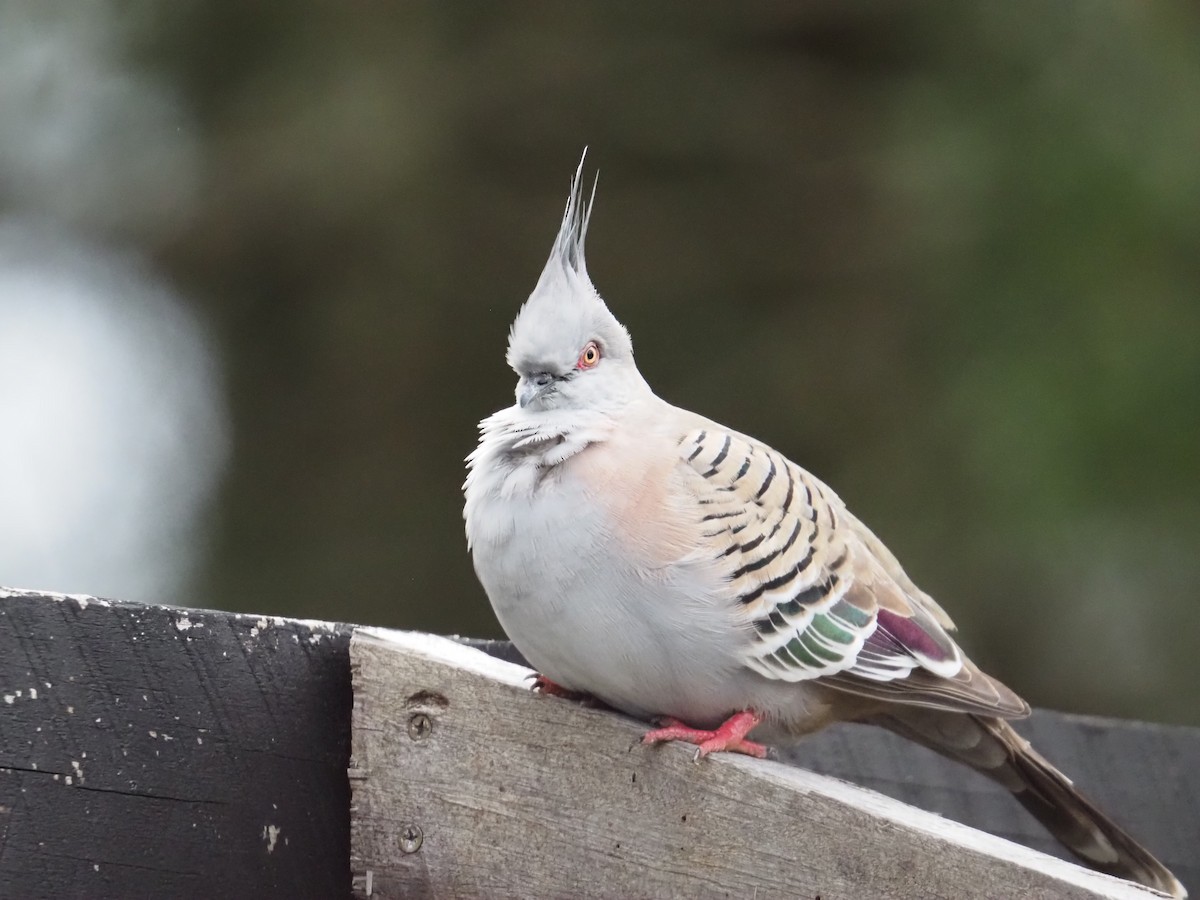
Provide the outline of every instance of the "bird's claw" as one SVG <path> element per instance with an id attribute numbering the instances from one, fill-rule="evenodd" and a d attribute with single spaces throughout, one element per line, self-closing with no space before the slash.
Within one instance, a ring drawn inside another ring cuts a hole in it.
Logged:
<path id="1" fill-rule="evenodd" d="M 660 727 L 646 733 L 641 742 L 648 744 L 675 741 L 682 741 L 697 745 L 692 759 L 696 763 L 712 752 L 733 752 L 765 759 L 769 752 L 766 746 L 745 739 L 745 735 L 761 722 L 761 717 L 750 711 L 743 711 L 733 715 L 716 730 L 695 729 L 672 717 L 661 717 L 655 721 Z"/>
<path id="2" fill-rule="evenodd" d="M 596 708 L 604 708 L 604 704 L 592 695 L 585 692 L 568 689 L 539 673 L 530 673 L 525 679 L 532 682 L 530 688 L 533 692 L 542 694 L 580 703 L 586 706 Z"/>

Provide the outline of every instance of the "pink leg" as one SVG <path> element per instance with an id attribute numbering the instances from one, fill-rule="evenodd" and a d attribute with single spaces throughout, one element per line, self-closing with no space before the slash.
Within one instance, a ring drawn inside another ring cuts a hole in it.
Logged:
<path id="1" fill-rule="evenodd" d="M 570 690 L 562 686 L 542 674 L 533 674 L 527 677 L 532 681 L 531 687 L 532 691 L 576 702 L 588 708 L 606 709 L 610 708 L 605 703 L 596 697 L 586 692 Z"/>
<path id="2" fill-rule="evenodd" d="M 583 701 L 591 699 L 591 695 L 565 688 L 542 674 L 535 673 L 527 677 L 532 681 L 530 688 L 533 692 L 575 701 Z"/>
<path id="3" fill-rule="evenodd" d="M 691 728 L 677 719 L 666 717 L 660 720 L 664 726 L 646 733 L 641 742 L 649 744 L 679 740 L 698 745 L 696 761 L 712 752 L 720 751 L 740 753 L 764 759 L 768 752 L 765 746 L 745 739 L 745 735 L 762 722 L 762 716 L 750 710 L 746 710 L 734 714 L 714 731 Z"/>

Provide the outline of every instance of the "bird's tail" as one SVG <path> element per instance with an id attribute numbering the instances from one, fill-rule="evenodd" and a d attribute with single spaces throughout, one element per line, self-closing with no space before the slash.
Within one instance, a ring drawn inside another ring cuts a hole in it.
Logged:
<path id="1" fill-rule="evenodd" d="M 1003 785 L 1060 842 L 1089 866 L 1105 873 L 1146 885 L 1180 899 L 1188 896 L 1184 887 L 1163 864 L 1075 789 L 1071 781 L 1044 758 L 1003 719 L 917 707 L 893 707 L 888 713 L 871 721 L 979 771 Z"/>

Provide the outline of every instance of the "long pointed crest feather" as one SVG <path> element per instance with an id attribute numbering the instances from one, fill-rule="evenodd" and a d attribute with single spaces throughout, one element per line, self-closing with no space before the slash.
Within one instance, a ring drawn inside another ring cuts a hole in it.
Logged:
<path id="1" fill-rule="evenodd" d="M 549 258 L 533 293 L 540 293 L 542 289 L 561 279 L 565 275 L 574 275 L 590 286 L 591 282 L 587 272 L 584 249 L 585 240 L 598 182 L 598 172 L 594 180 L 590 196 L 585 203 L 582 195 L 583 185 L 583 170 L 587 152 L 586 146 L 571 182 L 570 193 L 559 230 L 551 250 Z"/>

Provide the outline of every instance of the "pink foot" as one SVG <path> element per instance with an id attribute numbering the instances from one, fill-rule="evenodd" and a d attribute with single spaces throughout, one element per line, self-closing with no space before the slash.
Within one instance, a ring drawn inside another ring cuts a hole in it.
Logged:
<path id="1" fill-rule="evenodd" d="M 710 753 L 720 751 L 741 753 L 759 758 L 766 758 L 769 750 L 764 745 L 744 739 L 746 735 L 762 721 L 762 717 L 753 711 L 745 710 L 734 714 L 714 731 L 692 728 L 672 717 L 663 717 L 660 721 L 664 727 L 647 732 L 641 742 L 648 744 L 680 740 L 698 745 L 695 757 L 697 761 Z"/>

